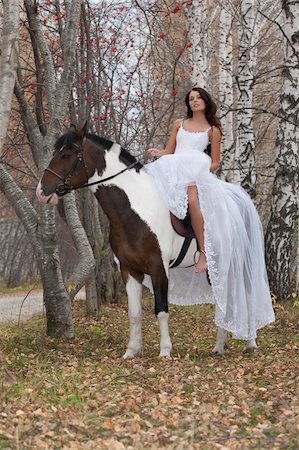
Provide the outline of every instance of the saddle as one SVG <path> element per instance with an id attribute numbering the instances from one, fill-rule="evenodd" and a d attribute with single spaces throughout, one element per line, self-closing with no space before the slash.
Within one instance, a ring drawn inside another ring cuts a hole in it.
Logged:
<path id="1" fill-rule="evenodd" d="M 192 239 L 195 238 L 195 235 L 191 225 L 191 219 L 188 211 L 184 219 L 179 219 L 170 212 L 171 223 L 174 229 L 179 235 L 183 237 Z"/>
<path id="2" fill-rule="evenodd" d="M 191 225 L 191 219 L 188 210 L 184 219 L 179 219 L 170 212 L 170 217 L 173 228 L 179 235 L 185 238 L 180 252 L 178 256 L 175 260 L 171 261 L 169 267 L 172 268 L 177 267 L 181 263 L 185 256 L 190 246 L 192 239 L 195 239 L 195 235 L 193 229 Z M 209 284 L 211 285 L 211 281 L 209 276 L 208 269 L 206 272 L 207 279 Z M 197 251 L 199 250 L 198 243 L 197 244 Z"/>

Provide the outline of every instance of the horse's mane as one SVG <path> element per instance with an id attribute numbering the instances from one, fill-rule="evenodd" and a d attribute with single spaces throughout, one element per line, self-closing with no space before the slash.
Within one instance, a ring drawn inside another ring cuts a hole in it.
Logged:
<path id="1" fill-rule="evenodd" d="M 129 153 L 129 151 L 128 151 L 122 147 L 121 146 L 121 150 L 119 158 L 121 162 L 122 162 L 128 166 L 129 166 L 135 163 L 136 161 L 136 165 L 134 165 L 134 169 L 136 169 L 137 173 L 143 167 L 142 163 L 138 162 L 136 158 L 136 157 Z"/>
<path id="2" fill-rule="evenodd" d="M 119 157 L 120 161 L 124 163 L 125 165 L 129 166 L 136 162 L 138 163 L 133 167 L 138 171 L 144 166 L 140 163 L 136 161 L 138 160 L 127 150 L 122 147 L 121 148 L 121 149 Z M 111 141 L 97 135 L 91 134 L 87 134 L 86 137 L 94 142 L 99 145 L 104 146 L 105 149 L 110 150 L 114 142 Z"/>
<path id="3" fill-rule="evenodd" d="M 76 131 L 70 130 L 57 139 L 57 140 L 54 147 L 56 151 L 60 150 L 63 146 L 71 148 L 74 143 L 78 137 Z M 93 134 L 87 133 L 86 137 L 102 147 L 109 150 L 112 146 L 113 142 L 109 140 L 99 136 Z"/>
<path id="4" fill-rule="evenodd" d="M 71 130 L 66 133 L 59 138 L 58 139 L 55 144 L 55 151 L 60 150 L 63 146 L 70 147 L 73 145 L 77 137 L 77 133 Z M 144 166 L 138 162 L 136 158 L 125 149 L 121 147 L 119 158 L 121 162 L 128 166 L 132 165 L 133 163 L 137 162 L 137 163 L 134 167 L 138 172 Z M 88 133 L 87 132 L 86 137 L 91 141 L 109 151 L 114 143 L 112 141 L 94 134 Z"/>

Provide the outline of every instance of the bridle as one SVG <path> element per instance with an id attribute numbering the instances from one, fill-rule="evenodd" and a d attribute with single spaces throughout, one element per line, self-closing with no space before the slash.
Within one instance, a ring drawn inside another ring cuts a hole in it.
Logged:
<path id="1" fill-rule="evenodd" d="M 77 159 L 75 163 L 71 168 L 65 177 L 62 176 L 56 172 L 49 168 L 46 168 L 45 171 L 47 171 L 51 173 L 57 177 L 63 182 L 59 184 L 58 184 L 55 190 L 56 193 L 58 197 L 61 197 L 68 193 L 73 189 L 71 185 L 69 183 L 71 178 L 82 161 L 84 164 L 85 172 L 88 180 L 88 171 L 85 162 L 83 154 L 84 150 L 83 147 L 76 144 L 71 145 L 77 150 L 76 155 L 77 153 Z M 64 147 L 63 147 L 58 151 L 62 151 Z"/>
<path id="2" fill-rule="evenodd" d="M 83 162 L 86 176 L 88 181 L 89 178 L 88 171 L 84 158 L 84 148 L 76 144 L 71 145 L 77 149 L 77 160 L 71 168 L 65 177 L 62 176 L 48 167 L 44 170 L 51 173 L 60 179 L 63 182 L 56 186 L 55 192 L 59 198 L 61 197 L 71 192 L 71 191 L 99 184 L 110 180 L 139 164 L 141 164 L 137 161 L 136 161 L 130 165 L 113 175 L 97 181 L 91 183 L 87 183 L 80 186 L 72 186 L 69 184 L 71 178 L 77 169 L 79 165 Z M 62 151 L 64 147 L 59 150 Z"/>

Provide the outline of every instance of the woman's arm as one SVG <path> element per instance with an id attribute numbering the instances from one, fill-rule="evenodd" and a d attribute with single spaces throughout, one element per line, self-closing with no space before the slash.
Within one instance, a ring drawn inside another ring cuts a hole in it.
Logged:
<path id="1" fill-rule="evenodd" d="M 214 172 L 218 169 L 220 162 L 220 146 L 222 135 L 218 127 L 213 127 L 210 133 L 212 134 L 208 137 L 210 137 L 211 151 L 211 156 L 212 162 L 210 168 L 210 172 Z"/>
<path id="2" fill-rule="evenodd" d="M 176 136 L 181 122 L 180 118 L 174 122 L 174 123 L 166 146 L 164 150 L 159 150 L 155 148 L 151 148 L 147 150 L 150 155 L 155 157 L 159 157 L 164 155 L 173 153 L 175 149 L 176 145 Z"/>

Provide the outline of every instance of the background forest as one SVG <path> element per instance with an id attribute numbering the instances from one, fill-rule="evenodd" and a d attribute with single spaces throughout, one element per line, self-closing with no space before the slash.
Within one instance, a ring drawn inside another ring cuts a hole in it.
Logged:
<path id="1" fill-rule="evenodd" d="M 107 240 L 107 222 L 92 195 L 86 190 L 64 197 L 57 209 L 38 205 L 35 195 L 36 185 L 52 154 L 55 140 L 71 122 L 79 126 L 88 120 L 90 131 L 119 142 L 143 162 L 147 161 L 146 149 L 152 146 L 164 147 L 174 119 L 185 116 L 184 96 L 192 86 L 206 87 L 216 99 L 223 128 L 222 163 L 218 175 L 224 179 L 241 184 L 253 198 L 263 222 L 267 266 L 271 290 L 281 300 L 296 294 L 298 287 L 298 205 L 299 170 L 298 157 L 299 2 L 283 0 L 268 0 L 119 1 L 3 0 L 1 15 L 2 38 L 0 76 L 0 146 L 1 150 L 0 171 L 1 206 L 0 237 L 0 277 L 9 288 L 27 282 L 42 283 L 49 332 L 59 330 L 69 337 L 73 335 L 71 301 L 83 285 L 86 289 L 88 312 L 97 312 L 103 302 L 119 302 L 121 285 Z"/>

